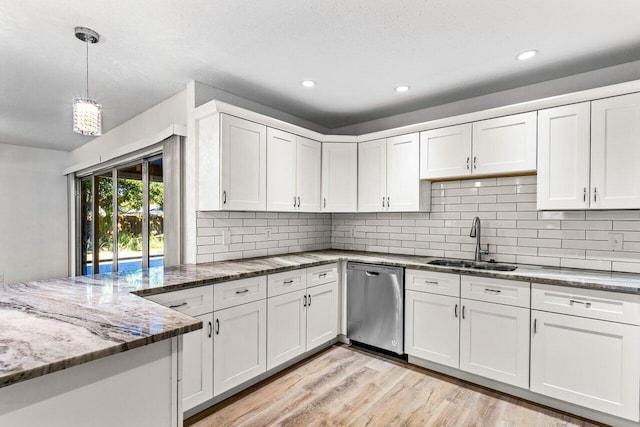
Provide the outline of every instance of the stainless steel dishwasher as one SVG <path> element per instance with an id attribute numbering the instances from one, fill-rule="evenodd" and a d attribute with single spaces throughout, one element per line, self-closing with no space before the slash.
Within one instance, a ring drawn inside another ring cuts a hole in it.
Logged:
<path id="1" fill-rule="evenodd" d="M 347 268 L 347 336 L 350 340 L 379 348 L 402 355 L 404 352 L 403 348 L 404 268 L 390 267 L 362 263 L 348 262 Z"/>

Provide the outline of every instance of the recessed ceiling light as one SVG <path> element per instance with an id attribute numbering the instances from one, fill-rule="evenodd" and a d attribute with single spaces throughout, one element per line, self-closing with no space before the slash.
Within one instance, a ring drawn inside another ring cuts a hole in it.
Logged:
<path id="1" fill-rule="evenodd" d="M 314 87 L 316 84 L 316 82 L 312 80 L 304 80 L 301 82 L 302 86 L 310 88 L 310 87 Z"/>
<path id="2" fill-rule="evenodd" d="M 516 58 L 521 61 L 527 60 L 532 58 L 538 54 L 538 50 L 532 49 L 531 50 L 527 50 L 522 52 L 518 54 Z"/>
<path id="3" fill-rule="evenodd" d="M 410 86 L 406 85 L 399 85 L 401 86 L 397 86 L 395 89 L 396 92 L 405 92 L 409 90 L 410 88 Z"/>

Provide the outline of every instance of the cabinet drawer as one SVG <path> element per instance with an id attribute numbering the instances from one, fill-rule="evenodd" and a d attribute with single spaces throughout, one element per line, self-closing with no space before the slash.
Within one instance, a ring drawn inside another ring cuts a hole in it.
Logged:
<path id="1" fill-rule="evenodd" d="M 463 275 L 461 278 L 461 294 L 462 298 L 498 303 L 529 308 L 530 306 L 530 283 L 518 281 L 481 277 L 467 276 Z"/>
<path id="2" fill-rule="evenodd" d="M 296 270 L 267 275 L 267 293 L 268 297 L 280 295 L 300 290 L 306 289 L 307 279 L 307 272 L 305 268 Z"/>
<path id="3" fill-rule="evenodd" d="M 640 295 L 617 293 L 604 291 L 534 283 L 532 287 L 532 309 L 611 321 L 636 325 L 640 325 Z"/>
<path id="4" fill-rule="evenodd" d="M 266 298 L 267 278 L 265 275 L 256 277 L 232 281 L 218 284 L 214 286 L 214 310 L 218 310 L 235 306 Z"/>
<path id="5" fill-rule="evenodd" d="M 338 280 L 338 274 L 337 263 L 332 263 L 334 264 L 329 264 L 315 267 L 307 268 L 307 287 L 311 287 L 331 282 Z"/>
<path id="6" fill-rule="evenodd" d="M 146 297 L 147 299 L 189 315 L 192 316 L 198 316 L 213 311 L 213 285 L 199 287 L 165 293 Z"/>
<path id="7" fill-rule="evenodd" d="M 407 269 L 405 273 L 405 288 L 411 290 L 426 292 L 457 297 L 460 296 L 460 274 L 443 273 L 428 271 Z"/>

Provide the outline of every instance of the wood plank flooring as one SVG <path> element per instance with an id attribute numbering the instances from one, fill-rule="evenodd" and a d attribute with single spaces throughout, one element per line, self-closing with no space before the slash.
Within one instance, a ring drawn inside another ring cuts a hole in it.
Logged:
<path id="1" fill-rule="evenodd" d="M 185 421 L 185 426 L 203 427 L 236 426 L 584 426 L 598 426 L 596 424 L 513 397 L 496 392 L 357 348 L 344 345 L 336 345 L 231 398 Z"/>

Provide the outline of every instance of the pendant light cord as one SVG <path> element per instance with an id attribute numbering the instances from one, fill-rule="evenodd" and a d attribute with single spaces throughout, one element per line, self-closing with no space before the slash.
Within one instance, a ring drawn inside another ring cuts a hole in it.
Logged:
<path id="1" fill-rule="evenodd" d="M 88 100 L 89 96 L 89 55 L 88 57 L 89 51 L 89 41 L 87 40 L 85 41 L 86 45 L 86 97 Z"/>

